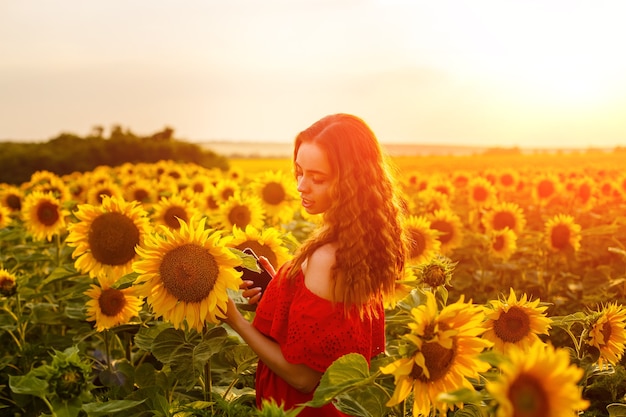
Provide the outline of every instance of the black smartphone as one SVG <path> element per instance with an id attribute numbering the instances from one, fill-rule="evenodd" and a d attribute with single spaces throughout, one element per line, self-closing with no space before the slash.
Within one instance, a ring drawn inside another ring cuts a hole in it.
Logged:
<path id="1" fill-rule="evenodd" d="M 261 265 L 255 252 L 250 248 L 245 248 L 242 252 L 249 255 L 253 256 L 255 258 L 259 271 L 258 271 L 244 267 L 235 267 L 236 270 L 242 271 L 242 280 L 249 280 L 253 282 L 250 288 L 259 287 L 262 289 L 261 297 L 272 277 L 269 272 Z"/>

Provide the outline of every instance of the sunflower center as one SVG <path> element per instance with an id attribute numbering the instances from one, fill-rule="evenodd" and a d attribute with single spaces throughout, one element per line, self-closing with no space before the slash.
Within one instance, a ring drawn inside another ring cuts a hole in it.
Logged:
<path id="1" fill-rule="evenodd" d="M 42 201 L 37 207 L 37 218 L 40 223 L 46 226 L 51 226 L 57 223 L 60 217 L 57 204 L 49 201 Z"/>
<path id="2" fill-rule="evenodd" d="M 512 306 L 508 311 L 502 313 L 498 319 L 494 323 L 494 330 L 497 336 L 504 342 L 515 343 L 523 339 L 530 331 L 530 319 L 524 310 L 516 306 Z"/>
<path id="3" fill-rule="evenodd" d="M 189 221 L 188 220 L 187 213 L 182 207 L 178 206 L 172 206 L 167 209 L 163 217 L 163 219 L 167 226 L 172 229 L 180 229 L 180 224 L 177 218 L 179 218 L 185 222 Z"/>
<path id="4" fill-rule="evenodd" d="M 206 199 L 206 205 L 210 210 L 214 210 L 218 208 L 219 206 L 217 200 L 212 196 L 207 196 Z"/>
<path id="5" fill-rule="evenodd" d="M 183 302 L 190 303 L 199 302 L 206 298 L 212 291 L 218 279 L 219 271 L 219 267 L 217 262 L 207 249 L 195 244 L 185 244 L 166 253 L 163 258 L 160 268 L 160 273 L 163 284 L 167 291 L 174 297 Z"/>
<path id="6" fill-rule="evenodd" d="M 453 238 L 454 234 L 454 229 L 450 223 L 440 220 L 436 220 L 431 223 L 431 228 L 437 230 L 442 234 L 438 237 L 441 243 L 445 245 L 447 243 Z"/>
<path id="7" fill-rule="evenodd" d="M 22 201 L 21 200 L 19 196 L 12 194 L 8 195 L 5 199 L 5 201 L 9 208 L 10 208 L 14 211 L 18 211 L 21 210 Z"/>
<path id="8" fill-rule="evenodd" d="M 262 197 L 265 202 L 271 205 L 277 205 L 284 201 L 286 196 L 285 190 L 281 184 L 274 182 L 268 182 L 263 188 L 262 193 Z"/>
<path id="9" fill-rule="evenodd" d="M 494 215 L 493 222 L 493 227 L 497 230 L 501 230 L 507 227 L 514 231 L 515 227 L 515 218 L 512 213 L 508 212 L 498 212 Z"/>
<path id="10" fill-rule="evenodd" d="M 421 353 L 422 353 L 425 359 L 425 365 L 429 372 L 429 378 L 424 374 L 422 369 L 418 366 L 414 365 L 410 376 L 414 379 L 418 379 L 423 382 L 434 382 L 442 378 L 446 375 L 453 364 L 456 352 L 456 341 L 455 339 L 452 348 L 450 349 L 445 348 L 437 342 L 429 342 L 422 345 Z"/>
<path id="11" fill-rule="evenodd" d="M 530 375 L 526 374 L 522 374 L 509 386 L 508 396 L 513 407 L 513 417 L 540 417 L 545 416 L 549 409 L 549 399 L 548 395 L 543 388 L 541 381 Z"/>
<path id="12" fill-rule="evenodd" d="M 136 189 L 134 193 L 134 199 L 137 201 L 141 202 L 145 202 L 149 201 L 149 193 L 144 189 Z"/>
<path id="13" fill-rule="evenodd" d="M 557 249 L 563 250 L 569 246 L 570 234 L 570 230 L 568 226 L 561 224 L 557 224 L 552 230 L 551 234 L 551 238 L 552 246 Z"/>
<path id="14" fill-rule="evenodd" d="M 500 182 L 503 186 L 508 187 L 512 186 L 514 183 L 514 179 L 512 175 L 510 174 L 503 174 L 500 178 Z"/>
<path id="15" fill-rule="evenodd" d="M 555 191 L 555 187 L 553 183 L 551 181 L 547 180 L 544 180 L 540 181 L 537 187 L 538 195 L 540 198 L 544 199 L 550 197 Z"/>
<path id="16" fill-rule="evenodd" d="M 446 272 L 440 265 L 432 264 L 434 265 L 429 265 L 424 269 L 423 276 L 424 282 L 431 287 L 436 287 L 440 286 L 444 284 L 446 279 Z"/>
<path id="17" fill-rule="evenodd" d="M 251 219 L 251 214 L 249 208 L 245 206 L 240 205 L 233 207 L 230 211 L 228 215 L 228 219 L 231 224 L 235 225 L 241 229 L 245 229 L 246 226 L 250 223 Z"/>
<path id="18" fill-rule="evenodd" d="M 586 202 L 590 199 L 591 195 L 591 188 L 589 184 L 583 184 L 579 187 L 578 191 L 578 195 L 583 202 Z"/>
<path id="19" fill-rule="evenodd" d="M 226 188 L 222 191 L 221 195 L 223 200 L 225 201 L 227 200 L 235 194 L 235 190 L 232 188 Z"/>
<path id="20" fill-rule="evenodd" d="M 488 191 L 483 187 L 475 187 L 473 191 L 473 199 L 478 202 L 481 202 L 486 201 L 489 195 Z"/>
<path id="21" fill-rule="evenodd" d="M 123 265 L 132 260 L 135 256 L 135 248 L 139 243 L 139 230 L 132 220 L 123 214 L 115 212 L 103 213 L 93 221 L 88 236 L 89 245 L 93 257 L 99 262 L 106 265 Z"/>
<path id="22" fill-rule="evenodd" d="M 419 230 L 411 229 L 409 231 L 411 242 L 411 252 L 410 254 L 411 258 L 416 258 L 423 254 L 426 248 L 426 240 L 423 234 Z"/>
<path id="23" fill-rule="evenodd" d="M 126 304 L 125 296 L 122 291 L 112 288 L 108 288 L 103 290 L 98 300 L 99 306 L 102 313 L 107 316 L 113 317 L 120 313 L 124 308 Z"/>

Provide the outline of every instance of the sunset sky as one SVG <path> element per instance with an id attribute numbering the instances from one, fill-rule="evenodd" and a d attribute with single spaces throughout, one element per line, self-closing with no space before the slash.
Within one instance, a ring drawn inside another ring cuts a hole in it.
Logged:
<path id="1" fill-rule="evenodd" d="M 150 134 L 170 125 L 178 138 L 191 141 L 236 140 L 288 142 L 301 130 L 324 115 L 337 112 L 354 113 L 367 121 L 382 142 L 519 147 L 626 147 L 626 24 L 626 1 L 545 0 L 541 1 L 383 0 L 118 0 L 0 0 L 0 140 L 47 140 L 64 131 L 86 136 L 96 124 L 104 126 L 106 136 L 114 123 L 141 135 Z"/>

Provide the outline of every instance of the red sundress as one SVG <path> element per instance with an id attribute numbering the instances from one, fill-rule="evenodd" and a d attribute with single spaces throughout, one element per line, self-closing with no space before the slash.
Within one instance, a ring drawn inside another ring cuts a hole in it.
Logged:
<path id="1" fill-rule="evenodd" d="M 294 280 L 286 279 L 288 264 L 280 269 L 265 291 L 262 300 L 258 306 L 253 324 L 258 330 L 278 343 L 287 362 L 304 364 L 320 372 L 324 372 L 337 358 L 349 353 L 359 353 L 368 360 L 384 351 L 385 344 L 384 321 L 384 310 L 382 304 L 377 306 L 378 318 L 365 316 L 362 320 L 357 312 L 347 317 L 344 312 L 342 303 L 333 303 L 312 293 L 304 284 L 304 276 L 301 271 Z M 263 362 L 259 360 L 256 378 L 256 396 L 257 406 L 261 407 L 261 400 L 272 398 L 287 410 L 312 399 L 313 392 L 306 394 L 295 389 L 266 366 Z M 297 416 L 302 417 L 324 417 L 347 416 L 340 412 L 330 403 L 321 408 L 306 408 Z"/>

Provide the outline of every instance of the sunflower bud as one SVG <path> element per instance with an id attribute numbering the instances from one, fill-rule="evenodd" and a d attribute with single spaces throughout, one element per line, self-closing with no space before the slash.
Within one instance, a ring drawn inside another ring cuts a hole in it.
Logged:
<path id="1" fill-rule="evenodd" d="M 6 297 L 10 297 L 16 294 L 17 290 L 17 285 L 15 276 L 4 269 L 0 269 L 0 294 Z"/>

